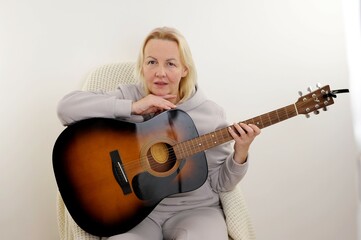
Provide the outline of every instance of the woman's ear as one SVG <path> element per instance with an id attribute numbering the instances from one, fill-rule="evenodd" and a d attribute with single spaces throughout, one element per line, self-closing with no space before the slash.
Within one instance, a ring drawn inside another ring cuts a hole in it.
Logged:
<path id="1" fill-rule="evenodd" d="M 186 77 L 188 73 L 188 70 L 185 66 L 182 73 L 182 78 Z"/>

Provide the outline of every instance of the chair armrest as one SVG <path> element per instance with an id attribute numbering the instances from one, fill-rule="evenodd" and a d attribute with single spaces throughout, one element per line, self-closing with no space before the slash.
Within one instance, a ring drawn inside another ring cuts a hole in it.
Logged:
<path id="1" fill-rule="evenodd" d="M 229 235 L 233 240 L 252 240 L 256 239 L 255 232 L 251 221 L 246 203 L 242 191 L 238 185 L 234 190 L 228 192 L 224 192 L 220 193 L 220 197 L 224 213 L 225 213 L 227 226 Z"/>
<path id="2" fill-rule="evenodd" d="M 59 192 L 57 194 L 57 212 L 58 228 L 60 239 L 61 240 L 98 240 L 101 238 L 100 237 L 92 235 L 86 232 L 77 225 L 67 210 Z"/>

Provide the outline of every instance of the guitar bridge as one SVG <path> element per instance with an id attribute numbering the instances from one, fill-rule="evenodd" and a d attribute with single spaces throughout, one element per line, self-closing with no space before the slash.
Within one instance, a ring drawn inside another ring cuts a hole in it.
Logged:
<path id="1" fill-rule="evenodd" d="M 113 150 L 115 151 L 110 152 L 110 155 L 112 163 L 112 168 L 114 176 L 116 180 L 120 186 L 122 190 L 124 195 L 126 195 L 132 193 L 132 191 L 129 183 L 128 178 L 124 170 L 123 164 L 122 163 L 121 158 L 118 151 L 117 150 Z"/>

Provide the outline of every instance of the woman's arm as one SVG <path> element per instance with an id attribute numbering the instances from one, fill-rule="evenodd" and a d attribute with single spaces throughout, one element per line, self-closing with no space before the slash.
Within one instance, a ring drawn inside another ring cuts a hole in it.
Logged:
<path id="1" fill-rule="evenodd" d="M 131 105 L 134 99 L 124 99 L 124 96 L 120 90 L 115 91 L 107 93 L 99 91 L 100 92 L 78 91 L 74 91 L 68 94 L 62 98 L 58 104 L 57 113 L 59 118 L 63 125 L 68 125 L 74 122 L 89 118 L 96 117 L 114 118 L 119 117 L 129 117 L 131 114 Z"/>

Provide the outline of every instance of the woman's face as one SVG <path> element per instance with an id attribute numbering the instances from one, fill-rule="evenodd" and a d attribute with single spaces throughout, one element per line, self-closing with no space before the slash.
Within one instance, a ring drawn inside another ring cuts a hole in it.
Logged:
<path id="1" fill-rule="evenodd" d="M 158 96 L 162 96 L 170 94 L 174 95 L 178 95 L 178 91 L 181 78 L 187 76 L 187 69 L 183 65 L 181 61 L 178 46 L 176 42 L 168 40 L 152 39 L 147 42 L 144 51 L 143 73 L 146 85 L 150 92 L 151 93 Z M 179 99 L 179 95 L 177 99 L 173 99 L 175 104 Z"/>

